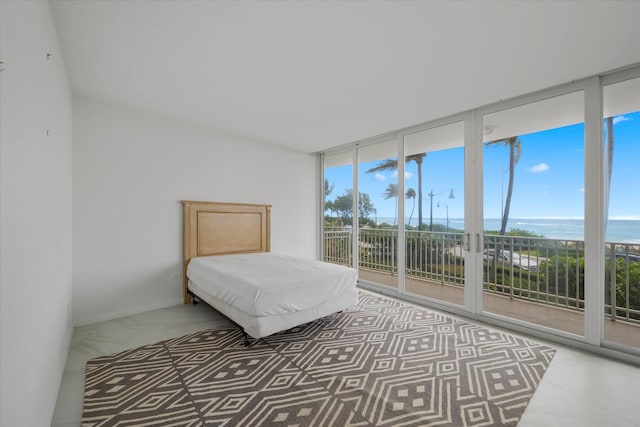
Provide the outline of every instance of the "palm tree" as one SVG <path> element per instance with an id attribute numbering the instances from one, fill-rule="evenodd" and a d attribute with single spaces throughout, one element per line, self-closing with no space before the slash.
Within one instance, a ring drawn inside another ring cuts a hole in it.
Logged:
<path id="1" fill-rule="evenodd" d="M 418 209 L 419 223 L 418 230 L 422 230 L 422 166 L 423 160 L 427 153 L 420 153 L 411 155 L 405 157 L 406 162 L 412 161 L 416 162 L 418 173 Z M 373 173 L 385 171 L 397 170 L 398 167 L 398 163 L 397 159 L 389 159 L 381 162 L 373 168 L 369 169 L 366 173 Z"/>
<path id="2" fill-rule="evenodd" d="M 334 204 L 331 200 L 327 200 L 325 203 L 325 212 L 328 210 L 331 214 L 332 215 L 333 215 L 335 208 Z"/>
<path id="3" fill-rule="evenodd" d="M 413 199 L 413 203 L 411 213 L 409 218 L 408 225 L 410 225 L 413 213 L 414 213 L 415 203 L 416 193 L 414 189 L 413 188 L 409 188 L 406 192 L 405 194 L 405 198 L 408 199 Z"/>
<path id="4" fill-rule="evenodd" d="M 328 200 L 327 199 L 327 198 L 334 188 L 334 184 L 329 184 L 328 180 L 326 178 L 324 181 L 325 207 L 325 211 L 329 210 L 332 214 L 334 210 L 334 205 L 332 201 Z"/>
<path id="5" fill-rule="evenodd" d="M 382 194 L 383 195 L 385 200 L 387 200 L 391 198 L 396 198 L 395 209 L 394 224 L 393 224 L 395 227 L 397 220 L 397 198 L 398 194 L 397 189 L 397 184 L 390 183 Z"/>
<path id="6" fill-rule="evenodd" d="M 328 180 L 326 178 L 324 181 L 324 188 L 325 198 L 329 196 L 329 194 L 333 191 L 334 187 L 334 184 L 329 184 Z"/>
<path id="7" fill-rule="evenodd" d="M 605 120 L 605 127 L 607 139 L 606 144 L 606 158 L 607 164 L 605 188 L 605 233 L 608 221 L 608 217 L 610 197 L 610 189 L 613 164 L 614 150 L 614 128 L 613 117 L 607 117 Z"/>
<path id="8" fill-rule="evenodd" d="M 499 140 L 487 142 L 487 145 L 500 145 L 509 147 L 509 178 L 507 195 L 501 224 L 500 235 L 505 235 L 509 214 L 514 182 L 515 170 L 515 166 L 521 158 L 522 150 L 522 144 L 520 139 L 517 135 Z"/>

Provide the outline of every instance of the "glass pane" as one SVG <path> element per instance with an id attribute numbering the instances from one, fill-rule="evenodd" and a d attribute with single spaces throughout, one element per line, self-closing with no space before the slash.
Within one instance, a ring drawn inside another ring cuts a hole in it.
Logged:
<path id="1" fill-rule="evenodd" d="M 464 122 L 457 122 L 452 124 L 422 131 L 406 136 L 404 141 L 406 169 L 405 180 L 405 189 L 406 243 L 405 288 L 407 292 L 460 305 L 464 305 L 464 264 L 462 243 L 464 230 Z"/>
<path id="2" fill-rule="evenodd" d="M 397 185 L 398 166 L 397 157 L 397 146 L 395 141 L 387 141 L 380 143 L 363 147 L 358 150 L 359 166 L 358 184 L 359 188 L 359 240 L 358 244 L 359 260 L 359 278 L 396 288 L 398 286 L 397 273 L 398 196 Z"/>
<path id="3" fill-rule="evenodd" d="M 353 266 L 352 249 L 353 244 L 352 237 L 353 200 L 353 185 L 353 152 L 348 152 L 325 156 L 324 161 L 324 242 L 324 248 L 323 261 L 350 266 Z"/>
<path id="4" fill-rule="evenodd" d="M 486 115 L 483 119 L 484 141 L 483 155 L 484 233 L 483 263 L 484 311 L 584 336 L 584 93 L 580 91 L 565 95 Z"/>
<path id="5" fill-rule="evenodd" d="M 604 87 L 603 91 L 604 101 L 604 128 L 605 196 L 605 301 L 604 340 L 640 349 L 640 176 L 637 171 L 640 164 L 640 77 Z"/>

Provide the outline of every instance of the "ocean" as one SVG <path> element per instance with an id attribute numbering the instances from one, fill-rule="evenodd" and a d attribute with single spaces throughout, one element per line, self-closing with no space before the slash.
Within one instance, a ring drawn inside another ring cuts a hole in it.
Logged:
<path id="1" fill-rule="evenodd" d="M 535 219 L 509 218 L 507 225 L 507 231 L 514 228 L 526 230 L 545 237 L 553 239 L 584 240 L 584 220 L 578 219 Z M 629 243 L 640 244 L 640 220 L 609 220 L 606 231 L 606 242 Z M 501 223 L 500 219 L 484 219 L 484 230 L 499 230 Z M 449 227 L 453 229 L 464 229 L 464 219 L 457 218 L 449 218 Z M 433 218 L 433 224 L 439 224 L 446 225 L 446 218 Z M 378 218 L 379 223 L 386 222 L 392 225 L 394 218 Z M 418 219 L 415 217 L 411 219 L 411 226 L 417 226 Z M 427 218 L 422 221 L 428 225 L 429 218 Z"/>

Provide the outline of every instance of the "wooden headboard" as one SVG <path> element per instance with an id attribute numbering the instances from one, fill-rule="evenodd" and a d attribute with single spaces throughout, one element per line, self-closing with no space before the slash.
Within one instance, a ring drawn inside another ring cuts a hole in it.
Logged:
<path id="1" fill-rule="evenodd" d="M 270 252 L 270 205 L 188 201 L 182 201 L 184 212 L 183 220 L 184 224 L 184 254 L 183 277 L 184 302 L 189 303 L 191 299 L 187 289 L 188 281 L 186 274 L 188 264 L 192 257 L 241 253 Z"/>

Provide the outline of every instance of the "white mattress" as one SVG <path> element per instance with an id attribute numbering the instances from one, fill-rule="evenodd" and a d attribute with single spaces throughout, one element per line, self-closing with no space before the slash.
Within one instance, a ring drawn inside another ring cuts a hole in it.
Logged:
<path id="1" fill-rule="evenodd" d="M 357 279 L 357 271 L 351 268 L 309 259 L 269 253 L 246 254 L 200 257 L 192 258 L 187 269 L 187 277 L 197 285 L 200 290 L 249 315 L 258 317 L 284 315 L 309 309 L 345 293 L 351 293 L 355 290 Z"/>
<path id="2" fill-rule="evenodd" d="M 268 336 L 275 333 L 289 329 L 295 326 L 309 322 L 343 310 L 347 308 L 358 304 L 358 292 L 355 288 L 345 293 L 318 304 L 308 309 L 283 315 L 267 316 L 251 316 L 220 300 L 207 295 L 196 283 L 189 281 L 189 289 L 210 305 L 242 327 L 246 333 L 256 339 Z"/>

